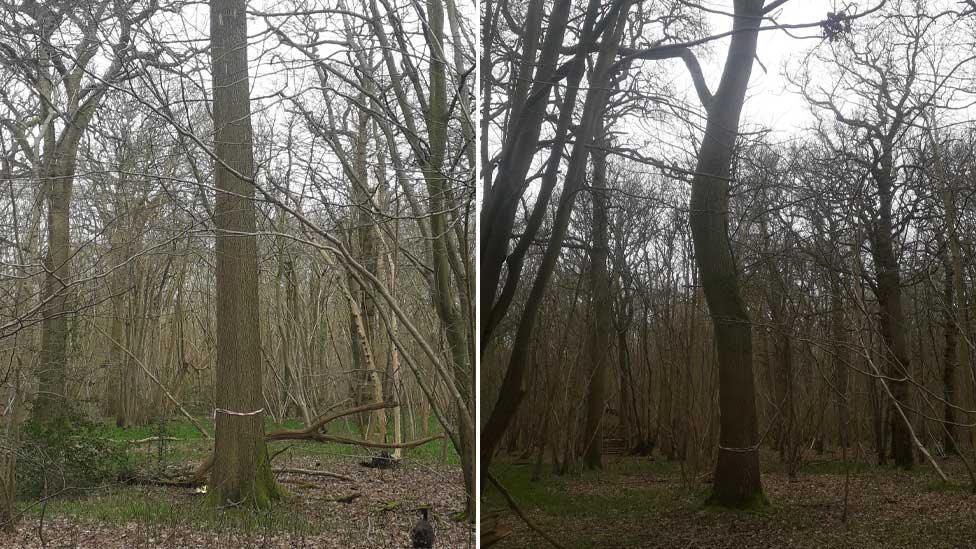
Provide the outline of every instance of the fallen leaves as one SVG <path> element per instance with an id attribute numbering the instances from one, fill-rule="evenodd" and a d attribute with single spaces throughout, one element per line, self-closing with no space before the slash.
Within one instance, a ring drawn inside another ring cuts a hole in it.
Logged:
<path id="1" fill-rule="evenodd" d="M 141 547 L 192 548 L 264 547 L 271 548 L 375 548 L 408 546 L 410 531 L 416 519 L 415 509 L 424 506 L 431 508 L 430 521 L 435 529 L 439 547 L 462 548 L 475 546 L 473 527 L 450 520 L 448 515 L 464 507 L 463 479 L 459 466 L 434 465 L 408 460 L 396 469 L 380 470 L 359 467 L 352 458 L 344 456 L 282 457 L 275 464 L 285 470 L 279 473 L 280 480 L 301 480 L 287 485 L 291 496 L 284 505 L 290 505 L 306 524 L 305 528 L 292 528 L 288 525 L 265 528 L 244 529 L 201 523 L 189 512 L 177 519 L 151 515 L 136 521 L 119 522 L 95 520 L 88 514 L 82 516 L 60 513 L 56 503 L 51 504 L 44 519 L 43 533 L 48 547 L 70 547 L 107 549 Z M 113 490 L 132 491 L 149 501 L 156 501 L 177 508 L 190 508 L 201 497 L 192 495 L 192 490 L 153 486 L 112 486 Z M 0 537 L 0 547 L 34 548 L 43 546 L 37 531 L 41 520 L 35 512 L 21 519 L 13 533 Z M 305 472 L 324 465 L 335 475 L 310 475 Z M 97 505 L 96 494 L 91 494 L 91 506 Z"/>
<path id="2" fill-rule="evenodd" d="M 544 478 L 556 493 L 553 498 L 526 510 L 531 518 L 569 547 L 790 547 L 820 549 L 827 547 L 976 547 L 976 528 L 973 517 L 976 500 L 965 481 L 969 478 L 958 458 L 940 463 L 956 482 L 946 486 L 928 465 L 908 473 L 888 467 L 863 466 L 851 472 L 847 519 L 844 523 L 845 476 L 841 466 L 827 472 L 801 473 L 793 482 L 782 471 L 763 471 L 763 486 L 772 506 L 759 512 L 723 511 L 702 507 L 707 486 L 682 481 L 678 472 L 650 474 L 636 465 L 640 459 L 627 457 L 613 462 L 600 477 Z M 603 506 L 626 490 L 639 492 L 632 500 L 647 503 L 621 508 L 616 512 L 581 512 L 578 506 L 559 505 L 572 511 L 570 516 L 546 512 L 545 505 L 562 502 L 594 501 Z M 499 548 L 544 547 L 544 542 L 515 517 L 503 512 L 497 526 L 515 531 L 494 546 Z M 777 469 L 775 456 L 763 456 L 768 469 Z"/>

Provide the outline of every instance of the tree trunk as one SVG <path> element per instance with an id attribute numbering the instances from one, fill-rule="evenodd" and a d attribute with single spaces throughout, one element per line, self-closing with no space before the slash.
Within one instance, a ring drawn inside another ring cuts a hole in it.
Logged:
<path id="1" fill-rule="evenodd" d="M 958 227 L 958 217 L 955 187 L 951 182 L 943 161 L 940 144 L 936 137 L 932 128 L 936 123 L 932 120 L 927 133 L 933 152 L 937 171 L 943 186 L 942 196 L 945 212 L 946 232 L 944 246 L 947 242 L 947 256 L 944 266 L 947 272 L 946 301 L 945 370 L 950 368 L 950 347 L 958 348 L 958 356 L 952 355 L 951 360 L 954 366 L 962 365 L 964 371 L 968 370 L 972 381 L 976 384 L 976 373 L 971 362 L 968 338 L 970 332 L 965 283 L 962 265 L 962 257 Z M 954 410 L 947 404 L 945 410 L 945 418 L 947 422 L 946 443 L 945 447 L 947 452 L 958 453 L 958 448 L 954 441 L 956 426 L 948 422 L 950 417 L 954 417 Z M 949 395 L 955 393 L 955 374 L 944 371 L 944 382 L 947 402 L 952 403 Z"/>
<path id="2" fill-rule="evenodd" d="M 848 366 L 850 354 L 847 330 L 844 317 L 842 290 L 839 273 L 832 270 L 830 274 L 831 300 L 831 338 L 833 342 L 833 349 L 832 356 L 838 426 L 838 445 L 845 449 L 850 446 L 849 426 L 850 420 L 848 402 L 848 381 L 849 377 Z"/>
<path id="3" fill-rule="evenodd" d="M 878 219 L 872 232 L 871 247 L 877 275 L 877 294 L 880 310 L 881 333 L 885 346 L 884 361 L 887 370 L 885 374 L 891 378 L 888 384 L 893 397 L 906 414 L 910 413 L 909 399 L 910 389 L 907 379 L 910 372 L 906 330 L 901 298 L 901 278 L 894 248 L 892 206 L 894 196 L 892 176 L 892 144 L 885 144 L 880 166 L 872 172 L 878 187 L 879 205 Z M 911 436 L 907 425 L 895 413 L 890 411 L 892 454 L 896 465 L 904 469 L 912 469 L 914 462 Z M 892 410 L 896 403 L 891 403 Z"/>
<path id="4" fill-rule="evenodd" d="M 430 39 L 437 54 L 431 62 L 429 74 L 430 84 L 429 108 L 426 120 L 429 135 L 430 151 L 423 170 L 430 206 L 431 249 L 434 286 L 433 296 L 438 316 L 445 333 L 456 381 L 463 397 L 456 407 L 458 417 L 475 418 L 475 374 L 473 350 L 468 344 L 474 328 L 462 317 L 460 300 L 465 282 L 458 278 L 452 283 L 451 254 L 454 246 L 446 213 L 453 201 L 443 173 L 447 143 L 446 121 L 449 115 L 445 68 L 445 60 L 441 57 L 443 53 L 444 21 L 443 4 L 438 0 L 427 0 Z M 465 506 L 466 519 L 471 522 L 475 521 L 477 499 L 475 477 L 477 465 L 474 421 L 459 421 L 460 425 L 457 450 L 460 457 L 466 493 Z M 461 276 L 461 271 L 453 271 L 455 278 Z"/>
<path id="5" fill-rule="evenodd" d="M 67 404 L 65 400 L 68 334 L 67 309 L 68 282 L 71 276 L 70 261 L 70 204 L 73 184 L 71 178 L 57 177 L 58 158 L 49 160 L 55 168 L 47 172 L 53 176 L 47 190 L 48 210 L 48 250 L 44 263 L 46 274 L 42 291 L 42 298 L 46 303 L 43 310 L 41 363 L 38 378 L 38 395 L 34 407 L 34 415 L 39 421 L 53 424 L 65 415 Z"/>
<path id="6" fill-rule="evenodd" d="M 944 299 L 944 355 L 943 374 L 942 378 L 945 403 L 944 404 L 944 446 L 946 454 L 958 454 L 958 449 L 956 445 L 956 420 L 953 406 L 956 400 L 955 375 L 958 363 L 957 344 L 958 329 L 956 325 L 956 309 L 954 292 L 955 288 L 953 272 L 950 256 L 946 253 L 943 257 L 943 262 L 945 274 Z"/>
<path id="7" fill-rule="evenodd" d="M 111 309 L 110 327 L 109 332 L 113 341 L 107 343 L 108 351 L 109 381 L 106 385 L 105 402 L 110 415 L 115 417 L 117 426 L 122 428 L 127 427 L 125 415 L 124 379 L 128 357 L 120 345 L 125 339 L 125 318 L 127 313 L 125 305 L 125 268 L 123 264 L 125 260 L 123 248 L 124 229 L 117 227 L 112 232 L 110 239 L 110 249 L 108 253 L 108 265 L 112 271 L 108 278 L 108 289 L 111 295 L 109 302 Z M 118 217 L 115 222 L 120 225 Z"/>
<path id="8" fill-rule="evenodd" d="M 373 208 L 372 191 L 368 186 L 369 175 L 367 171 L 367 149 L 370 116 L 362 112 L 357 122 L 356 135 L 352 153 L 353 165 L 350 175 L 351 194 L 353 201 L 355 225 L 354 233 L 359 255 L 359 260 L 373 276 L 379 277 L 379 251 L 377 243 L 375 222 L 371 213 Z M 359 355 L 358 372 L 359 386 L 357 390 L 360 403 L 384 401 L 383 381 L 381 373 L 386 369 L 380 366 L 381 354 L 376 351 L 381 348 L 381 332 L 378 328 L 378 305 L 368 287 L 361 287 L 350 272 L 348 279 L 349 287 L 359 307 L 361 324 L 358 329 L 354 320 L 352 330 L 361 329 L 366 346 Z M 383 409 L 364 413 L 360 420 L 365 439 L 380 442 L 387 442 L 387 411 Z"/>
<path id="9" fill-rule="evenodd" d="M 584 433 L 584 466 L 589 469 L 602 469 L 602 426 L 607 404 L 608 359 L 612 324 L 612 318 L 609 274 L 607 264 L 609 252 L 608 217 L 607 172 L 606 152 L 607 140 L 602 128 L 603 123 L 599 122 L 597 145 L 592 152 L 593 166 L 592 181 L 593 239 L 590 257 L 590 273 L 591 323 L 589 350 L 590 371 L 587 395 L 587 412 Z"/>
<path id="10" fill-rule="evenodd" d="M 215 213 L 216 236 L 217 336 L 215 444 L 210 494 L 215 505 L 239 502 L 257 508 L 267 507 L 282 495 L 272 474 L 264 434 L 261 349 L 255 207 L 253 184 L 240 178 L 253 178 L 253 151 L 249 101 L 249 83 L 247 63 L 245 0 L 212 0 L 210 6 L 211 52 L 214 97 L 213 108 L 215 135 L 217 195 Z"/>
<path id="11" fill-rule="evenodd" d="M 728 233 L 728 192 L 732 153 L 735 146 L 740 116 L 756 50 L 757 31 L 761 18 L 763 2 L 759 0 L 736 0 L 732 39 L 719 88 L 708 109 L 708 118 L 691 190 L 690 219 L 696 261 L 714 327 L 719 369 L 720 441 L 711 502 L 728 507 L 745 507 L 765 502 L 759 468 L 758 435 L 752 362 L 751 326 L 747 309 L 741 295 L 737 270 Z"/>
<path id="12" fill-rule="evenodd" d="M 16 511 L 16 476 L 17 456 L 20 436 L 19 413 L 22 406 L 20 402 L 20 370 L 18 365 L 8 369 L 6 378 L 0 386 L 0 406 L 4 408 L 4 413 L 0 414 L 0 532 L 4 531 L 13 532 L 15 525 Z"/>

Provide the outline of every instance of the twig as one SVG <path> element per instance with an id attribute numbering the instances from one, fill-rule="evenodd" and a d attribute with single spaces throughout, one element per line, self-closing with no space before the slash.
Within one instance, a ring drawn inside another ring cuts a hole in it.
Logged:
<path id="1" fill-rule="evenodd" d="M 297 474 L 313 476 L 321 476 L 333 478 L 350 482 L 356 482 L 356 479 L 339 474 L 326 471 L 295 468 L 275 468 L 272 472 L 287 474 Z"/>
<path id="2" fill-rule="evenodd" d="M 496 488 L 506 500 L 510 508 L 524 521 L 527 526 L 541 536 L 553 546 L 560 549 L 564 549 L 564 546 L 559 543 L 547 533 L 545 532 L 531 521 L 518 506 L 511 495 L 490 472 L 485 471 L 485 476 Z"/>
<path id="3" fill-rule="evenodd" d="M 269 458 L 269 462 L 272 461 L 281 454 L 290 449 L 294 447 L 294 445 L 289 445 L 273 453 Z"/>
<path id="4" fill-rule="evenodd" d="M 159 436 L 157 437 L 149 437 L 141 439 L 125 441 L 124 440 L 108 439 L 118 443 L 126 443 L 136 445 L 146 444 L 152 442 L 173 441 L 177 441 L 182 440 L 176 437 Z"/>

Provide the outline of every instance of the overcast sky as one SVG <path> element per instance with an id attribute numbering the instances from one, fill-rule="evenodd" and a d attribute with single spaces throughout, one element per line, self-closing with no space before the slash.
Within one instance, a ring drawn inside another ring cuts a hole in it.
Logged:
<path id="1" fill-rule="evenodd" d="M 807 39 L 794 38 L 779 30 L 764 31 L 760 33 L 758 48 L 758 62 L 754 65 L 747 98 L 741 122 L 751 125 L 758 124 L 772 128 L 781 140 L 805 126 L 812 120 L 808 105 L 801 96 L 789 90 L 783 74 L 784 65 L 788 60 L 802 56 L 820 41 L 820 28 L 815 27 L 789 31 L 794 36 L 813 38 Z M 773 13 L 780 24 L 792 24 L 815 23 L 825 18 L 827 13 L 836 9 L 834 0 L 792 0 Z M 714 56 L 701 60 L 711 88 L 714 93 L 724 63 L 729 41 L 724 40 L 713 45 Z M 711 21 L 713 34 L 731 31 L 732 18 L 713 14 Z M 705 1 L 703 5 L 717 10 L 731 11 L 731 1 Z M 876 3 L 856 0 L 855 3 L 862 12 Z M 765 21 L 762 26 L 773 25 L 771 21 Z M 690 77 L 686 85 L 691 89 Z"/>

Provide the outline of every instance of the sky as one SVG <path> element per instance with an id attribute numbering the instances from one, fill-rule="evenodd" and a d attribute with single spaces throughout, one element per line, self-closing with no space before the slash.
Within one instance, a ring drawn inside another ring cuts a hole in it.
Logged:
<path id="1" fill-rule="evenodd" d="M 786 80 L 783 75 L 784 65 L 791 59 L 798 59 L 820 41 L 820 28 L 813 28 L 789 31 L 793 36 L 814 37 L 810 39 L 796 39 L 780 29 L 760 32 L 757 50 L 759 63 L 754 64 L 747 97 L 742 116 L 742 123 L 750 125 L 757 124 L 772 128 L 778 137 L 784 138 L 811 123 L 813 119 L 808 105 L 802 97 L 788 89 Z M 828 12 L 835 11 L 838 3 L 833 0 L 792 0 L 772 13 L 779 24 L 794 24 L 815 23 L 824 19 Z M 724 62 L 729 40 L 715 42 L 712 56 L 701 60 L 710 88 L 714 93 Z M 717 34 L 731 29 L 732 18 L 714 14 L 710 17 L 713 33 Z M 707 1 L 702 4 L 715 10 L 731 11 L 731 1 Z M 876 3 L 858 0 L 852 3 L 864 10 Z M 688 89 L 692 89 L 690 78 L 686 77 Z M 765 21 L 763 26 L 773 25 L 771 21 Z"/>

